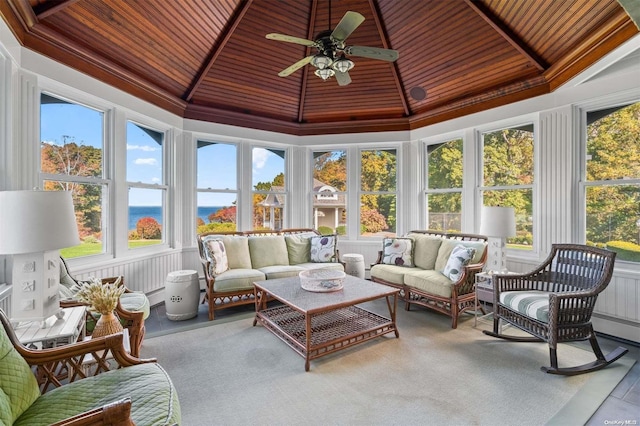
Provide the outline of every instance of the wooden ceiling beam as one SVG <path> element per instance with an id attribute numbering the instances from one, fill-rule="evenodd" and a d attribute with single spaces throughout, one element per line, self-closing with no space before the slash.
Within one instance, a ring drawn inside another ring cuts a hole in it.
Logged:
<path id="1" fill-rule="evenodd" d="M 500 35 L 531 62 L 539 71 L 544 71 L 548 68 L 548 64 L 541 58 L 521 39 L 515 34 L 490 10 L 480 2 L 475 0 L 464 0 L 467 5 L 473 10 L 483 19 Z"/>
<path id="2" fill-rule="evenodd" d="M 64 0 L 55 2 L 52 6 L 46 6 L 46 3 L 38 6 L 34 7 L 34 12 L 38 20 L 41 20 L 56 13 L 57 12 L 64 9 L 80 0 Z"/>
<path id="3" fill-rule="evenodd" d="M 303 72 L 301 83 L 300 92 L 298 106 L 298 110 L 297 119 L 298 123 L 303 122 L 304 116 L 304 101 L 306 97 L 306 92 L 308 80 L 308 72 Z M 309 20 L 307 38 L 308 40 L 312 40 L 315 33 L 315 29 L 314 25 L 317 14 L 318 4 L 318 0 L 313 0 Z M 305 51 L 307 56 L 311 54 L 311 47 L 307 47 Z"/>
<path id="4" fill-rule="evenodd" d="M 253 0 L 245 0 L 244 4 L 240 4 L 234 15 L 230 19 L 231 25 L 227 26 L 221 41 L 213 46 L 208 58 L 205 62 L 205 64 L 197 74 L 188 91 L 184 98 L 185 102 L 189 102 L 200 86 L 218 57 L 230 39 L 242 19 L 249 9 Z"/>
<path id="5" fill-rule="evenodd" d="M 398 90 L 405 116 L 410 116 L 411 112 L 409 108 L 405 90 L 399 76 L 397 66 L 395 62 L 390 64 L 394 82 Z M 369 0 L 369 2 L 373 15 L 376 26 L 384 48 L 389 49 L 389 44 L 385 29 L 380 18 L 380 12 L 376 0 Z"/>

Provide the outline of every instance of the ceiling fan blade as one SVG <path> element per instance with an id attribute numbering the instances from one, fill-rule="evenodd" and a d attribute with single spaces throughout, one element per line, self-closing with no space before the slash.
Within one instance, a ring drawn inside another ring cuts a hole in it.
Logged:
<path id="1" fill-rule="evenodd" d="M 341 20 L 332 32 L 331 36 L 334 40 L 343 41 L 365 20 L 364 16 L 359 13 L 351 11 L 347 11 Z"/>
<path id="2" fill-rule="evenodd" d="M 313 58 L 315 56 L 311 55 L 304 58 L 286 68 L 279 73 L 278 74 L 279 77 L 285 77 L 291 74 L 297 70 L 308 64 Z"/>
<path id="3" fill-rule="evenodd" d="M 345 53 L 349 55 L 381 60 L 392 62 L 398 59 L 398 53 L 396 50 L 361 46 L 350 46 L 345 49 Z"/>
<path id="4" fill-rule="evenodd" d="M 275 33 L 266 34 L 266 38 L 271 40 L 282 41 L 291 43 L 298 44 L 311 47 L 315 45 L 314 41 L 304 39 L 287 35 Z"/>
<path id="5" fill-rule="evenodd" d="M 348 72 L 344 72 L 336 71 L 335 73 L 335 77 L 337 82 L 339 86 L 345 86 L 351 83 L 351 78 Z"/>

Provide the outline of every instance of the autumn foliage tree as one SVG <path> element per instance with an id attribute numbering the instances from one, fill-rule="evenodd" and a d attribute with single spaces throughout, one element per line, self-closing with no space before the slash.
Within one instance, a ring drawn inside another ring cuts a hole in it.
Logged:
<path id="1" fill-rule="evenodd" d="M 73 137 L 63 135 L 63 144 L 59 145 L 43 142 L 41 144 L 41 172 L 48 174 L 65 176 L 102 177 L 102 150 L 91 146 L 75 143 Z M 73 197 L 77 221 L 80 234 L 83 238 L 90 235 L 97 236 L 101 230 L 102 207 L 101 203 L 102 195 L 102 189 L 100 185 L 92 185 L 81 183 L 65 181 L 47 180 L 44 184 L 44 190 L 61 190 L 70 191 Z"/>
<path id="2" fill-rule="evenodd" d="M 140 239 L 162 239 L 162 232 L 161 225 L 157 221 L 157 220 L 151 217 L 144 217 L 139 219 L 136 225 L 136 231 Z"/>
<path id="3" fill-rule="evenodd" d="M 229 207 L 225 207 L 221 208 L 215 212 L 208 215 L 209 222 L 214 223 L 236 223 L 237 214 L 237 210 L 236 206 L 231 206 Z"/>

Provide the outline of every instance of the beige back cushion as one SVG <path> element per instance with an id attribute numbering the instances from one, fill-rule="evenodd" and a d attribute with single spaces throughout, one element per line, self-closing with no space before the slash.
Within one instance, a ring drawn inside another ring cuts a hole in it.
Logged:
<path id="1" fill-rule="evenodd" d="M 423 269 L 434 269 L 439 249 L 443 240 L 442 238 L 418 234 L 410 234 L 407 236 L 414 240 L 414 249 L 413 258 L 414 265 Z"/>
<path id="2" fill-rule="evenodd" d="M 248 242 L 248 238 L 243 236 L 224 236 L 222 239 L 227 255 L 229 269 L 252 269 L 252 266 Z"/>
<path id="3" fill-rule="evenodd" d="M 257 236 L 253 237 L 249 237 L 249 249 L 251 256 L 251 263 L 253 268 L 256 269 L 268 266 L 281 265 L 289 265 L 289 259 L 287 249 L 287 247 L 284 236 Z"/>
<path id="4" fill-rule="evenodd" d="M 438 271 L 444 271 L 446 265 L 453 249 L 458 245 L 475 249 L 475 253 L 469 264 L 474 264 L 479 262 L 483 255 L 486 248 L 486 243 L 481 241 L 464 241 L 444 239 L 439 249 L 434 269 Z"/>

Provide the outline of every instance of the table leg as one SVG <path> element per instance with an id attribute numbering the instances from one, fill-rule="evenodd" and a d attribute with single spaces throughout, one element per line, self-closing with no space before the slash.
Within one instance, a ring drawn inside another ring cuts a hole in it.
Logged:
<path id="1" fill-rule="evenodd" d="M 253 327 L 257 325 L 259 311 L 266 309 L 266 302 L 267 296 L 265 291 L 258 291 L 257 288 L 254 288 L 254 295 L 256 315 L 255 315 L 253 323 Z"/>
<path id="2" fill-rule="evenodd" d="M 389 310 L 390 318 L 394 328 L 394 331 L 396 338 L 399 338 L 399 332 L 397 327 L 396 320 L 397 302 L 398 294 L 397 292 L 390 296 L 386 296 L 387 305 Z M 390 297 L 392 297 L 394 301 L 390 301 Z"/>
<path id="3" fill-rule="evenodd" d="M 306 327 L 306 343 L 305 366 L 305 372 L 308 372 L 310 368 L 310 359 L 311 337 L 312 330 L 311 323 L 311 315 L 305 313 Z"/>

